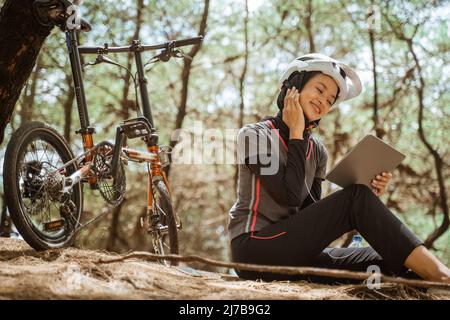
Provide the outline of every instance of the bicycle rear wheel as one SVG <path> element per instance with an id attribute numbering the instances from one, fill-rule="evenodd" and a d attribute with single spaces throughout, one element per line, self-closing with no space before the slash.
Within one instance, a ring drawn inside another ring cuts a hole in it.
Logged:
<path id="1" fill-rule="evenodd" d="M 72 164 L 63 169 L 59 170 L 66 163 L 74 158 L 73 154 L 64 138 L 58 134 L 55 130 L 41 122 L 29 122 L 17 130 L 13 135 L 7 147 L 3 171 L 6 202 L 13 222 L 23 239 L 32 247 L 37 250 L 43 250 L 68 246 L 73 243 L 75 236 L 75 228 L 80 219 L 83 205 L 83 196 L 81 183 L 76 184 L 71 191 L 70 197 L 65 197 L 63 202 L 59 192 L 62 188 L 61 182 L 63 177 L 71 174 L 77 170 L 76 165 Z"/>

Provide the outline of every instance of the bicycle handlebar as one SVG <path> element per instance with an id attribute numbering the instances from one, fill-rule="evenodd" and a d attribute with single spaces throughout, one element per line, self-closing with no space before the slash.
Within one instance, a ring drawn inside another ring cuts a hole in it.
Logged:
<path id="1" fill-rule="evenodd" d="M 79 46 L 78 48 L 79 54 L 88 54 L 111 53 L 121 53 L 139 51 L 150 51 L 160 49 L 166 49 L 171 43 L 174 48 L 197 44 L 203 42 L 203 36 L 196 36 L 198 37 L 188 38 L 180 40 L 169 41 L 162 44 L 152 45 L 144 45 L 138 46 L 130 45 L 132 46 L 109 47 L 101 47 Z"/>

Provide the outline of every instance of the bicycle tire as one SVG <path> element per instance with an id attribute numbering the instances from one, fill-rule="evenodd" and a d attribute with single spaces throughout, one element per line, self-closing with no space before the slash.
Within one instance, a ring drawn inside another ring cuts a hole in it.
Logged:
<path id="1" fill-rule="evenodd" d="M 27 197 L 22 197 L 19 180 L 21 155 L 26 157 L 27 145 L 39 140 L 44 141 L 50 145 L 56 152 L 60 158 L 62 164 L 74 159 L 74 156 L 67 142 L 56 130 L 41 122 L 34 121 L 27 123 L 19 128 L 12 136 L 7 146 L 3 171 L 4 173 L 5 199 L 13 222 L 23 239 L 32 247 L 37 250 L 44 250 L 65 247 L 72 245 L 76 234 L 73 228 L 63 227 L 60 232 L 53 236 L 47 236 L 40 232 L 34 224 L 30 213 L 26 212 L 25 205 L 22 201 Z M 70 215 L 79 222 L 83 206 L 83 195 L 82 184 L 81 182 L 74 186 L 71 199 L 75 206 L 74 214 Z M 72 164 L 66 168 L 68 175 L 76 171 L 76 165 Z"/>
<path id="2" fill-rule="evenodd" d="M 161 223 L 166 226 L 168 231 L 167 235 L 169 239 L 169 250 L 164 249 L 164 245 L 165 242 L 158 242 L 158 248 L 157 253 L 164 254 L 178 254 L 179 252 L 178 231 L 174 214 L 174 212 L 170 195 L 164 181 L 160 180 L 153 183 L 154 205 L 157 209 L 158 205 L 162 209 L 165 214 L 164 216 L 161 216 Z M 178 262 L 174 261 L 169 261 L 165 263 L 173 266 L 178 265 Z M 153 239 L 153 241 L 157 240 L 159 239 Z"/>

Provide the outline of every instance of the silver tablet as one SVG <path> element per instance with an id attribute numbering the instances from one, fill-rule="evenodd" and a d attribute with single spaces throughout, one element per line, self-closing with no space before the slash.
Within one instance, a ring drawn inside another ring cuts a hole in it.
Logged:
<path id="1" fill-rule="evenodd" d="M 406 156 L 389 145 L 380 139 L 372 135 L 367 135 L 355 145 L 326 175 L 325 178 L 333 183 L 342 187 L 357 183 L 366 185 L 371 188 L 371 180 L 378 174 L 384 171 L 391 171 L 397 167 Z"/>

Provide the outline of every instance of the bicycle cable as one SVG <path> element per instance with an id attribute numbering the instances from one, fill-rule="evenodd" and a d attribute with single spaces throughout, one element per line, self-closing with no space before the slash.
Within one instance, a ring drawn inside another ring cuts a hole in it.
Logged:
<path id="1" fill-rule="evenodd" d="M 135 92 L 136 104 L 135 104 L 137 115 L 139 117 L 143 116 L 142 112 L 140 108 L 138 93 L 139 82 L 137 80 L 138 74 L 137 70 L 133 77 L 134 83 Z M 155 56 L 151 58 L 146 62 L 143 67 L 144 68 L 144 72 L 151 70 L 150 69 L 146 70 L 145 69 L 146 66 L 153 63 L 160 61 L 159 58 L 155 58 L 158 56 Z M 156 59 L 153 61 L 151 60 Z"/>
<path id="2" fill-rule="evenodd" d="M 132 78 L 135 80 L 133 80 L 135 91 L 135 102 L 136 100 L 135 106 L 138 118 L 142 116 L 142 111 L 141 111 L 139 103 L 138 90 L 139 83 L 137 82 L 135 78 Z"/>

